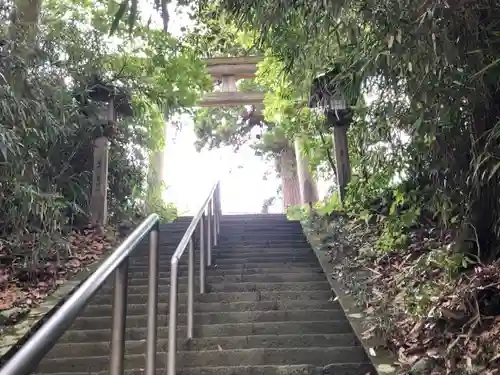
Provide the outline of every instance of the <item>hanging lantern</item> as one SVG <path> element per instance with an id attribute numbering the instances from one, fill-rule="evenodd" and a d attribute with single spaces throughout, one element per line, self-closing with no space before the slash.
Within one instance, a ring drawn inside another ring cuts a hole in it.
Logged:
<path id="1" fill-rule="evenodd" d="M 344 95 L 344 91 L 340 85 L 337 78 L 341 70 L 337 67 L 329 71 L 316 77 L 312 83 L 311 92 L 309 102 L 309 107 L 317 110 L 325 115 L 327 119 L 327 123 L 329 128 L 338 126 L 342 127 L 350 124 L 352 117 L 352 111 L 348 105 Z"/>

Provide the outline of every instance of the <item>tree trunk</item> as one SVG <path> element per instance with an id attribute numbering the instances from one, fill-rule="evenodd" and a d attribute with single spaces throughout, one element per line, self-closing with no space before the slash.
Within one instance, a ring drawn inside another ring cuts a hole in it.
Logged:
<path id="1" fill-rule="evenodd" d="M 311 206 L 315 204 L 318 200 L 318 193 L 316 184 L 310 170 L 308 157 L 304 155 L 301 150 L 302 147 L 300 138 L 295 138 L 295 149 L 297 169 L 297 174 L 299 182 L 301 198 L 301 204 L 308 204 Z"/>
<path id="2" fill-rule="evenodd" d="M 465 231 L 467 243 L 476 243 L 477 253 L 481 259 L 486 260 L 495 259 L 499 254 L 498 250 L 500 226 L 500 205 L 498 199 L 500 192 L 500 174 L 498 170 L 492 174 L 496 167 L 500 156 L 496 139 L 493 143 L 489 139 L 491 132 L 495 127 L 500 116 L 500 92 L 496 87 L 488 87 L 491 93 L 488 102 L 474 109 L 474 120 L 471 125 L 472 141 L 472 146 L 474 157 L 474 163 L 479 163 L 480 156 L 491 155 L 489 162 L 483 164 L 486 173 L 475 173 L 471 183 L 471 199 L 467 227 Z M 475 166 L 472 164 L 471 173 Z"/>
<path id="3" fill-rule="evenodd" d="M 42 5 L 42 0 L 17 0 L 11 16 L 11 22 L 9 32 L 9 36 L 13 44 L 12 55 L 22 59 L 28 65 L 34 55 L 38 30 L 38 26 Z M 25 89 L 25 74 L 24 69 L 18 69 L 13 66 L 10 76 L 12 86 L 16 95 L 23 96 Z"/>
<path id="4" fill-rule="evenodd" d="M 300 187 L 297 172 L 295 154 L 291 148 L 285 148 L 278 157 L 279 165 L 279 169 L 282 181 L 284 210 L 285 212 L 289 206 L 300 205 L 301 200 L 300 197 Z"/>
<path id="5" fill-rule="evenodd" d="M 6 76 L 7 80 L 11 86 L 14 93 L 19 100 L 27 95 L 28 89 L 26 77 L 27 68 L 33 59 L 36 45 L 36 39 L 38 31 L 38 26 L 42 5 L 42 0 L 16 0 L 14 6 L 11 16 L 11 21 L 9 29 L 9 36 L 12 43 L 11 55 L 23 61 L 25 66 L 20 68 L 19 64 L 13 63 L 9 70 L 7 69 Z M 25 163 L 20 179 L 25 182 L 33 182 L 36 172 L 36 165 L 35 161 L 28 159 Z"/>
<path id="6" fill-rule="evenodd" d="M 155 151 L 150 153 L 149 165 L 148 180 L 147 203 L 148 209 L 149 211 L 154 210 L 154 204 L 160 200 L 160 202 L 163 198 L 163 182 L 165 174 L 164 167 L 165 169 L 164 157 L 165 159 L 164 149 L 159 151 Z"/>
<path id="7" fill-rule="evenodd" d="M 158 202 L 163 200 L 163 195 L 164 187 L 163 183 L 165 175 L 165 145 L 163 149 L 151 152 L 149 156 L 149 170 L 147 180 L 148 187 L 147 194 L 147 201 L 146 203 L 148 211 L 154 211 L 155 207 L 154 207 Z M 161 0 L 161 9 L 164 33 L 168 35 L 168 31 L 170 16 L 168 10 L 168 6 L 171 1 L 169 0 Z M 166 144 L 168 125 L 166 112 L 165 110 L 163 115 L 164 121 L 163 136 Z"/>

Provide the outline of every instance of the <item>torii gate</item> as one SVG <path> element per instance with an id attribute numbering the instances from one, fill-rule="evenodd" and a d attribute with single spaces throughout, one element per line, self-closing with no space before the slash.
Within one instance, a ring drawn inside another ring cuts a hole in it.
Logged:
<path id="1" fill-rule="evenodd" d="M 233 57 L 205 59 L 207 70 L 214 81 L 222 80 L 222 91 L 209 93 L 196 105 L 206 107 L 253 105 L 260 111 L 263 105 L 264 93 L 258 92 L 237 92 L 236 81 L 240 79 L 253 78 L 257 70 L 257 65 L 263 58 L 255 56 L 233 58 Z M 107 204 L 106 193 L 108 177 L 107 164 L 108 160 L 107 149 L 107 138 L 103 136 L 96 140 L 96 147 L 94 155 L 93 182 L 91 200 L 91 222 L 102 229 L 107 221 Z M 301 203 L 314 203 L 318 200 L 317 189 L 308 168 L 308 160 L 300 154 L 300 141 L 298 137 L 295 141 L 295 148 Z M 107 99 L 108 103 L 105 116 L 110 121 L 116 120 L 116 109 L 123 106 L 116 107 L 113 96 L 113 100 Z M 153 162 L 156 166 L 156 170 L 162 172 L 164 168 L 160 167 L 163 159 L 162 152 L 157 152 L 154 157 Z M 125 111 L 125 116 L 130 112 Z"/>
<path id="2" fill-rule="evenodd" d="M 244 105 L 254 105 L 259 112 L 263 109 L 264 92 L 237 92 L 236 80 L 253 78 L 257 70 L 257 64 L 264 58 L 257 56 L 249 56 L 247 57 L 226 57 L 205 59 L 207 71 L 211 76 L 213 81 L 221 81 L 222 84 L 221 91 L 208 93 L 204 97 L 197 105 L 203 107 L 235 106 Z M 298 137 L 294 143 L 300 192 L 300 199 L 302 204 L 313 204 L 317 202 L 318 198 L 317 187 L 309 170 L 309 161 L 301 154 L 301 141 Z"/>

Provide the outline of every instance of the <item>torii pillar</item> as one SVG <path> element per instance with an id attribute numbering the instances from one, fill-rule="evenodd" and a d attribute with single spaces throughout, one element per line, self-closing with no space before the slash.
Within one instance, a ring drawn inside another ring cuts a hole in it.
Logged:
<path id="1" fill-rule="evenodd" d="M 294 143 L 296 158 L 297 167 L 297 171 L 300 189 L 301 199 L 301 204 L 307 204 L 311 207 L 319 200 L 317 186 L 310 171 L 309 166 L 309 162 L 308 157 L 303 154 L 302 149 L 302 141 L 301 137 L 296 137 Z"/>

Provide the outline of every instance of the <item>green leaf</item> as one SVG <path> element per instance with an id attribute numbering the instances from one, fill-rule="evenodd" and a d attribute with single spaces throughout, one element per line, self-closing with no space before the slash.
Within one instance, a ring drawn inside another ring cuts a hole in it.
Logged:
<path id="1" fill-rule="evenodd" d="M 492 169 L 490 172 L 488 179 L 489 182 L 494 176 L 497 172 L 500 167 L 500 163 L 497 163 Z"/>
<path id="2" fill-rule="evenodd" d="M 423 113 L 422 111 L 420 115 L 413 125 L 414 130 L 418 133 L 423 122 Z"/>

